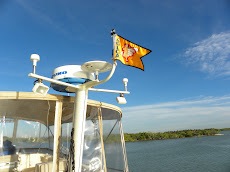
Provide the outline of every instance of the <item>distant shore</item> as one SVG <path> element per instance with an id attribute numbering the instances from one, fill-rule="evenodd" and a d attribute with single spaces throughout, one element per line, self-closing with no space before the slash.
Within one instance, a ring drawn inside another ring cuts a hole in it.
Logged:
<path id="1" fill-rule="evenodd" d="M 230 130 L 230 128 L 218 129 L 210 128 L 212 129 L 202 129 L 204 130 L 199 129 L 189 130 L 173 131 L 154 133 L 150 132 L 132 133 L 125 133 L 124 136 L 126 142 L 144 141 L 157 140 L 173 139 L 190 137 L 194 137 L 209 136 L 220 135 L 224 135 L 219 133 L 221 131 Z"/>

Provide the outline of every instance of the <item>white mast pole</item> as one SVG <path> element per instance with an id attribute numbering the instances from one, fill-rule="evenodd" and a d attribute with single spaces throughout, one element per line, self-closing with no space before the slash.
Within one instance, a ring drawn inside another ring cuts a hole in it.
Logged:
<path id="1" fill-rule="evenodd" d="M 73 116 L 74 140 L 74 158 L 75 172 L 81 172 L 82 164 L 83 151 L 84 137 L 85 124 L 87 107 L 88 93 L 88 88 L 82 85 L 83 86 L 76 90 L 75 95 L 74 109 Z"/>
<path id="2" fill-rule="evenodd" d="M 75 93 L 75 99 L 73 117 L 74 137 L 74 158 L 75 172 L 81 172 L 82 165 L 83 149 L 84 139 L 84 135 L 86 116 L 87 107 L 88 93 L 88 89 L 93 86 L 98 85 L 107 81 L 111 78 L 115 70 L 116 66 L 115 58 L 114 61 L 113 67 L 110 74 L 107 78 L 102 81 L 96 80 L 98 81 L 89 82 L 85 84 L 79 86 Z M 113 52 L 115 49 L 115 30 L 113 30 L 112 29 L 111 34 L 113 38 Z"/>

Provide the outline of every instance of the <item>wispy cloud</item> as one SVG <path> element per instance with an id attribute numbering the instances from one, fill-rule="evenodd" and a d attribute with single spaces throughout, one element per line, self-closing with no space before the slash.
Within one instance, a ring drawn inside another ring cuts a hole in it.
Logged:
<path id="1" fill-rule="evenodd" d="M 208 38 L 203 40 L 196 43 L 192 46 L 186 49 L 182 56 L 185 61 L 183 60 L 184 63 L 188 65 L 193 65 L 198 66 L 199 70 L 203 72 L 207 73 L 212 76 L 229 76 L 230 74 L 230 32 L 223 32 L 218 34 L 214 34 Z"/>
<path id="2" fill-rule="evenodd" d="M 139 106 L 124 108 L 123 111 L 124 115 L 123 116 L 124 126 L 125 132 L 155 131 L 161 131 L 174 130 L 196 128 L 221 128 L 225 127 L 230 126 L 229 122 L 230 118 L 230 105 L 229 103 L 230 99 L 230 95 L 219 97 L 201 97 L 194 99 L 188 100 L 184 100 L 172 102 L 161 103 L 150 105 Z"/>
<path id="3" fill-rule="evenodd" d="M 228 100 L 230 100 L 230 94 L 229 96 L 217 97 L 202 97 L 199 99 L 193 100 L 181 101 L 169 102 L 157 104 L 151 105 L 140 106 L 124 108 L 123 110 L 127 111 L 132 110 L 142 110 L 143 108 L 146 109 L 158 108 L 173 107 L 179 107 L 183 106 L 196 105 L 196 104 L 201 105 L 203 104 L 204 105 L 212 104 L 218 102 L 220 103 L 221 102 Z"/>

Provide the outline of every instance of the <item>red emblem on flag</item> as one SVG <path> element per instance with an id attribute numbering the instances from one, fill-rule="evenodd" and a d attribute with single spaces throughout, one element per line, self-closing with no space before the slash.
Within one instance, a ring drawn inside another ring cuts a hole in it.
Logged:
<path id="1" fill-rule="evenodd" d="M 129 44 L 124 44 L 124 46 L 122 48 L 122 55 L 126 62 L 130 61 L 129 60 L 129 57 L 132 57 L 138 50 L 138 48 L 131 47 Z"/>

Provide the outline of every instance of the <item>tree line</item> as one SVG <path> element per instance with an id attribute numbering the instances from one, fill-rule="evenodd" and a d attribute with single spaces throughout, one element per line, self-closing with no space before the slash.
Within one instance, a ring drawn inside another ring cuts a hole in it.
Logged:
<path id="1" fill-rule="evenodd" d="M 156 133 L 148 132 L 132 133 L 125 133 L 124 135 L 125 141 L 129 142 L 138 141 L 156 140 L 173 139 L 191 137 L 209 136 L 212 136 L 216 134 L 219 134 L 219 132 L 225 130 L 230 130 L 228 129 L 216 129 L 210 128 L 212 129 L 205 129 L 201 130 L 201 129 L 188 130 L 174 131 L 162 132 Z"/>

